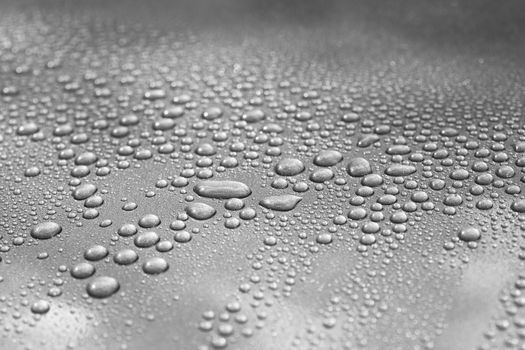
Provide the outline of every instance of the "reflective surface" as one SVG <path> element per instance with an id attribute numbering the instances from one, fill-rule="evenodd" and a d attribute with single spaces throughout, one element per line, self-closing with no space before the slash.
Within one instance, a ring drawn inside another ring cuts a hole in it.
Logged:
<path id="1" fill-rule="evenodd" d="M 330 1 L 324 2 L 230 1 L 222 2 L 54 1 L 0 3 L 0 225 L 0 349 L 525 349 L 525 240 L 525 117 L 523 113 L 523 6 L 518 2 Z"/>

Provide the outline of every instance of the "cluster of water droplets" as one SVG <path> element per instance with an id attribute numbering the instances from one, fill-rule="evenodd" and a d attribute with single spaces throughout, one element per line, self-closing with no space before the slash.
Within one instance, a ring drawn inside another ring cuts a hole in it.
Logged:
<path id="1" fill-rule="evenodd" d="M 189 280 L 204 269 L 196 256 L 215 256 L 218 268 L 228 268 L 228 283 L 214 282 L 222 297 L 190 321 L 202 349 L 227 348 L 271 327 L 298 288 L 313 294 L 317 283 L 321 300 L 311 305 L 321 317 L 306 317 L 307 328 L 296 330 L 288 345 L 297 348 L 352 348 L 369 344 L 374 335 L 366 332 L 371 323 L 379 328 L 396 317 L 388 312 L 399 302 L 398 294 L 407 293 L 405 305 L 418 305 L 418 293 L 411 290 L 414 278 L 423 272 L 411 260 L 442 266 L 466 263 L 479 247 L 489 252 L 495 243 L 504 244 L 522 260 L 525 201 L 522 191 L 525 174 L 525 132 L 521 106 L 512 100 L 490 102 L 459 97 L 448 101 L 444 91 L 406 93 L 404 84 L 385 78 L 386 86 L 363 77 L 354 83 L 335 77 L 326 81 L 299 64 L 290 71 L 291 62 L 258 52 L 237 62 L 227 50 L 212 52 L 191 41 L 183 51 L 177 37 L 152 35 L 158 46 L 155 50 L 142 41 L 129 47 L 123 38 L 94 51 L 78 42 L 61 52 L 30 53 L 26 65 L 6 54 L 1 60 L 6 78 L 1 80 L 1 182 L 3 210 L 0 256 L 4 267 L 0 284 L 26 283 L 27 274 L 9 275 L 21 256 L 29 260 L 35 254 L 37 270 L 46 269 L 17 296 L 0 294 L 3 313 L 20 319 L 26 309 L 38 320 L 59 309 L 64 292 L 76 300 L 110 307 L 156 292 L 168 280 Z M 520 338 L 525 337 L 522 311 L 524 280 L 522 275 L 504 298 L 508 317 L 495 325 L 499 329 L 517 328 Z M 432 349 L 432 340 L 441 329 L 438 318 L 414 339 Z M 125 51 L 144 58 L 110 60 Z M 123 330 L 118 339 L 132 344 L 134 336 Z M 415 318 L 402 314 L 403 327 L 412 327 Z M 192 292 L 177 284 L 178 293 L 191 300 Z M 345 333 L 337 341 L 329 336 L 335 328 Z M 435 306 L 430 310 L 418 310 L 421 315 L 439 315 Z M 12 46 L 4 43 L 1 52 L 9 52 Z M 353 263 L 348 266 L 334 266 L 340 261 Z M 391 341 L 407 341 L 400 335 Z M 512 335 L 506 341 L 517 342 Z"/>

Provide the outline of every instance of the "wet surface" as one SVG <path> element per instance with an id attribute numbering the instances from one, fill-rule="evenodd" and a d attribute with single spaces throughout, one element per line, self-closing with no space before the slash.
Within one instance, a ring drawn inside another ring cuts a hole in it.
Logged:
<path id="1" fill-rule="evenodd" d="M 523 74 L 525 6 L 519 2 L 333 1 L 324 2 L 230 1 L 223 2 L 53 1 L 0 3 L 0 253 L 0 349 L 444 349 L 525 349 L 525 193 L 525 130 Z"/>

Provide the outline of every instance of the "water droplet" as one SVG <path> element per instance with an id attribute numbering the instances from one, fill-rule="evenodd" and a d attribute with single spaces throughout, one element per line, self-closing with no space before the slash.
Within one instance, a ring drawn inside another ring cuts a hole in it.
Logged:
<path id="1" fill-rule="evenodd" d="M 358 157 L 350 160 L 347 166 L 347 171 L 350 176 L 357 177 L 361 177 L 368 174 L 372 173 L 372 170 L 370 164 L 366 159 Z"/>
<path id="2" fill-rule="evenodd" d="M 106 276 L 101 276 L 95 278 L 87 284 L 86 288 L 87 294 L 94 298 L 106 298 L 112 295 L 117 292 L 120 288 L 120 284 L 115 278 Z"/>
<path id="3" fill-rule="evenodd" d="M 143 271 L 148 274 L 159 274 L 164 272 L 168 270 L 169 266 L 167 262 L 162 258 L 158 257 L 154 257 L 149 259 L 145 262 L 144 263 L 142 267 Z"/>
<path id="4" fill-rule="evenodd" d="M 43 314 L 47 313 L 50 309 L 50 303 L 44 300 L 39 300 L 37 301 L 31 305 L 31 311 L 36 314 Z"/>
<path id="5" fill-rule="evenodd" d="M 235 181 L 220 181 L 208 180 L 201 182 L 194 187 L 194 192 L 203 197 L 219 199 L 242 198 L 248 197 L 251 193 L 251 190 L 248 186 L 241 182 Z"/>
<path id="6" fill-rule="evenodd" d="M 216 213 L 216 209 L 209 205 L 204 203 L 197 202 L 193 203 L 192 203 L 185 208 L 186 213 L 192 218 L 198 220 L 205 220 L 209 219 L 215 215 Z"/>
<path id="7" fill-rule="evenodd" d="M 31 236 L 34 238 L 43 240 L 52 238 L 54 236 L 58 234 L 62 231 L 62 227 L 58 224 L 54 222 L 50 221 L 46 221 L 48 222 L 43 222 L 39 224 L 32 228 L 31 232 Z"/>
<path id="8" fill-rule="evenodd" d="M 282 195 L 280 196 L 271 196 L 267 197 L 260 201 L 260 205 L 268 209 L 280 211 L 288 211 L 293 210 L 302 199 L 302 198 L 297 196 L 291 195 Z"/>
<path id="9" fill-rule="evenodd" d="M 462 229 L 461 229 L 458 235 L 458 237 L 462 240 L 466 242 L 476 241 L 480 239 L 481 238 L 481 234 L 479 230 L 477 228 L 473 227 L 467 227 Z"/>

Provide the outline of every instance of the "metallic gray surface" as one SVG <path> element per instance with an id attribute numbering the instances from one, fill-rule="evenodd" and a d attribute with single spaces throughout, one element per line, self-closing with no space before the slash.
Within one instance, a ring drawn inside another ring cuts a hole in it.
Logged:
<path id="1" fill-rule="evenodd" d="M 525 133 L 523 74 L 525 6 L 519 2 L 345 1 L 265 2 L 232 0 L 223 2 L 53 1 L 9 1 L 0 4 L 0 259 L 0 349 L 440 349 L 525 349 L 524 199 Z"/>

